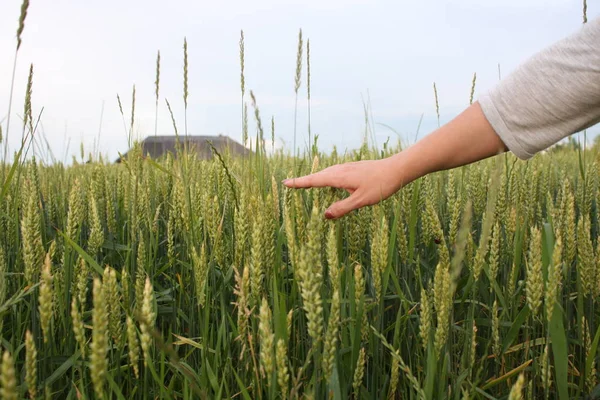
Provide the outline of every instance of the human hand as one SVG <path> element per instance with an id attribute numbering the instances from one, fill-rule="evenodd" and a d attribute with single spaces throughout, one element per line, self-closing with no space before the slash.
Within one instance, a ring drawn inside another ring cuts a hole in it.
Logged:
<path id="1" fill-rule="evenodd" d="M 329 219 L 337 219 L 358 208 L 375 204 L 386 199 L 396 192 L 401 186 L 398 177 L 398 173 L 395 169 L 393 158 L 352 162 L 335 165 L 313 174 L 301 177 L 287 179 L 283 181 L 284 185 L 290 188 L 297 188 L 330 187 L 347 190 L 350 196 L 331 205 L 325 212 L 325 217 Z"/>
<path id="2" fill-rule="evenodd" d="M 351 196 L 331 205 L 325 212 L 325 217 L 329 219 L 339 218 L 356 209 L 377 203 L 388 198 L 402 187 L 419 178 L 433 172 L 454 168 L 487 158 L 508 150 L 485 116 L 477 101 L 451 121 L 410 147 L 390 157 L 381 160 L 353 162 L 335 165 L 314 174 L 285 180 L 283 184 L 290 188 L 333 187 L 346 190 Z"/>

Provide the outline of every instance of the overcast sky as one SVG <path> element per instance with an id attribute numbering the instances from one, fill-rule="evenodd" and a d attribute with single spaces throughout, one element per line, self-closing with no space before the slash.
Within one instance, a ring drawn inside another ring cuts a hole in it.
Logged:
<path id="1" fill-rule="evenodd" d="M 33 114 L 44 108 L 41 126 L 58 160 L 79 152 L 79 142 L 90 152 L 96 141 L 101 152 L 113 158 L 127 149 L 127 138 L 116 98 L 120 94 L 129 126 L 132 85 L 136 86 L 135 136 L 142 138 L 154 134 L 154 87 L 156 54 L 159 49 L 162 57 L 158 119 L 158 134 L 174 134 L 164 98 L 171 102 L 180 133 L 183 129 L 183 38 L 187 36 L 189 57 L 188 133 L 207 135 L 222 134 L 241 139 L 241 102 L 238 40 L 242 28 L 246 38 L 246 88 L 255 92 L 265 127 L 274 115 L 277 138 L 291 147 L 294 127 L 294 81 L 298 33 L 300 27 L 311 45 L 312 132 L 318 134 L 322 147 L 354 148 L 359 145 L 364 131 L 363 101 L 369 97 L 378 143 L 397 136 L 386 125 L 413 141 L 419 120 L 424 114 L 420 137 L 437 127 L 433 83 L 438 87 L 441 123 L 447 122 L 468 105 L 473 72 L 477 72 L 476 96 L 496 84 L 499 78 L 498 65 L 504 77 L 531 54 L 582 27 L 582 2 L 578 0 L 441 0 L 397 1 L 341 0 L 166 1 L 108 0 L 100 2 L 67 0 L 31 1 L 18 60 L 10 137 L 11 149 L 18 143 L 29 63 L 34 63 Z M 15 41 L 21 0 L 0 1 L 0 121 L 5 129 Z M 298 146 L 307 140 L 306 72 L 304 68 L 298 111 Z M 598 17 L 600 8 L 591 1 L 587 17 Z"/>

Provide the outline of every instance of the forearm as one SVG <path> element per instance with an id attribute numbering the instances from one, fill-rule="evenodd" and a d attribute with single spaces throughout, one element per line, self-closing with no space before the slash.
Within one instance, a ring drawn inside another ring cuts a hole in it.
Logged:
<path id="1" fill-rule="evenodd" d="M 569 135 L 600 122 L 600 19 L 594 19 L 584 28 L 538 53 L 521 65 L 493 89 L 453 120 L 406 150 L 392 157 L 394 169 L 399 175 L 399 187 L 431 172 L 458 167 L 492 156 L 500 152 L 509 150 L 522 159 L 527 159 Z"/>
<path id="2" fill-rule="evenodd" d="M 390 158 L 394 165 L 394 169 L 399 175 L 399 184 L 402 186 L 420 177 L 436 171 L 449 169 L 468 164 L 490 157 L 507 150 L 505 145 L 496 133 L 482 112 L 480 105 L 476 102 L 451 121 L 427 136 L 412 146 Z"/>
<path id="3" fill-rule="evenodd" d="M 336 165 L 303 177 L 284 180 L 284 184 L 289 188 L 333 187 L 347 190 L 350 196 L 334 203 L 325 212 L 326 218 L 338 218 L 360 207 L 375 204 L 388 197 L 407 184 L 432 172 L 449 169 L 469 164 L 509 150 L 524 160 L 566 136 L 600 121 L 600 19 L 596 19 L 579 32 L 540 53 L 521 66 L 491 92 L 485 95 L 455 118 L 414 145 L 395 155 L 382 160 L 370 160 Z"/>

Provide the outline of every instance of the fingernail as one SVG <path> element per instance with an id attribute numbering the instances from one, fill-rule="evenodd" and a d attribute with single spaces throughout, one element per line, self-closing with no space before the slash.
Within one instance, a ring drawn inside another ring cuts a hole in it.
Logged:
<path id="1" fill-rule="evenodd" d="M 331 219 L 333 218 L 333 214 L 330 210 L 326 210 L 325 212 L 325 216 L 327 219 Z"/>
<path id="2" fill-rule="evenodd" d="M 289 179 L 284 179 L 282 182 L 282 184 L 287 184 L 289 181 Z"/>

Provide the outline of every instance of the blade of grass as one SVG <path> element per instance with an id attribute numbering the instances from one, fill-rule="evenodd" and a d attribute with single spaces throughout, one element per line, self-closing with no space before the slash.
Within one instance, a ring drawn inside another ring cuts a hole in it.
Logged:
<path id="1" fill-rule="evenodd" d="M 549 327 L 550 331 L 550 336 L 552 340 L 552 348 L 554 359 L 555 378 L 560 400 L 565 400 L 569 398 L 568 385 L 568 358 L 567 341 L 565 333 L 565 329 L 563 323 L 563 312 L 562 308 L 556 305 L 552 316 L 552 320 Z"/>

